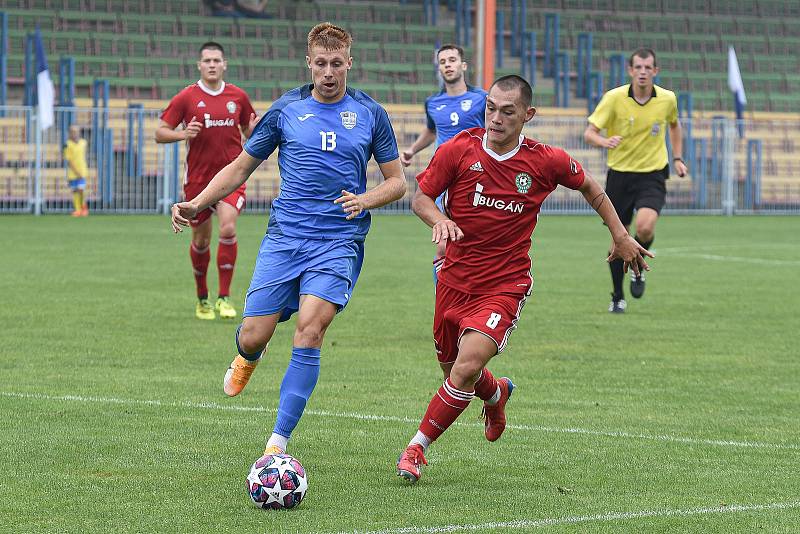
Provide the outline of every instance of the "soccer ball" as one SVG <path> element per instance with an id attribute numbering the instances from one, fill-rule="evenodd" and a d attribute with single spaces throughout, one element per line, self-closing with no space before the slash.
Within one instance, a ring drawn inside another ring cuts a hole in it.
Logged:
<path id="1" fill-rule="evenodd" d="M 308 487 L 306 472 L 298 460 L 288 454 L 268 454 L 258 459 L 252 466 L 246 480 L 248 494 L 251 500 L 256 507 L 267 509 L 290 509 L 298 506 L 304 497 Z"/>

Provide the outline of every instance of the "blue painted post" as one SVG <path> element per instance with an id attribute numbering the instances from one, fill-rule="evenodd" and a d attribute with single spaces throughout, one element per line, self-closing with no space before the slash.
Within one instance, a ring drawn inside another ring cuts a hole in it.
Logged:
<path id="1" fill-rule="evenodd" d="M 5 106 L 7 102 L 7 85 L 8 81 L 7 76 L 7 62 L 8 48 L 7 44 L 8 40 L 8 17 L 6 12 L 0 12 L 0 106 Z M 4 110 L 0 110 L 0 117 L 5 116 Z"/>
<path id="2" fill-rule="evenodd" d="M 136 174 L 136 161 L 134 156 L 135 152 L 134 135 L 135 131 L 134 112 L 137 106 L 141 106 L 141 104 L 129 104 L 127 116 L 128 119 L 127 124 L 127 148 L 126 152 L 127 166 L 127 177 L 132 179 Z"/>
<path id="3" fill-rule="evenodd" d="M 687 147 L 691 146 L 691 141 L 693 137 L 692 128 L 693 98 L 691 93 L 678 93 L 678 116 L 681 120 L 681 124 L 683 132 L 683 146 Z M 694 167 L 693 152 L 689 151 L 685 156 L 686 162 L 690 170 Z"/>
<path id="4" fill-rule="evenodd" d="M 520 38 L 516 33 L 517 29 L 515 22 L 519 16 L 519 5 L 521 0 L 512 0 L 511 9 L 511 20 L 509 25 L 510 29 L 510 54 L 513 56 L 519 56 L 521 47 Z"/>
<path id="5" fill-rule="evenodd" d="M 464 22 L 463 20 L 464 4 L 464 0 L 456 0 L 455 27 L 455 36 L 457 44 L 464 46 L 463 31 Z"/>
<path id="6" fill-rule="evenodd" d="M 522 78 L 526 78 L 527 70 L 528 66 L 527 55 L 527 36 L 523 35 L 521 40 L 521 44 L 520 65 L 520 75 Z"/>
<path id="7" fill-rule="evenodd" d="M 472 0 L 464 0 L 464 25 L 464 46 L 470 46 L 471 42 L 472 18 Z"/>
<path id="8" fill-rule="evenodd" d="M 594 72 L 589 75 L 587 103 L 588 113 L 591 114 L 594 110 L 602 97 L 603 93 L 603 78 L 600 72 Z"/>
<path id="9" fill-rule="evenodd" d="M 177 202 L 179 197 L 179 173 L 178 169 L 180 164 L 179 159 L 179 148 L 178 143 L 172 143 L 168 145 L 171 152 L 173 176 L 170 177 L 170 191 L 173 202 Z"/>
<path id="10" fill-rule="evenodd" d="M 59 63 L 59 105 L 62 109 L 59 115 L 60 132 L 62 145 L 64 145 L 68 136 L 68 127 L 75 122 L 74 114 L 74 110 L 70 109 L 74 106 L 75 87 L 74 89 L 74 58 L 61 56 Z"/>
<path id="11" fill-rule="evenodd" d="M 589 77 L 591 73 L 592 47 L 593 37 L 591 33 L 582 32 L 578 34 L 578 45 L 576 65 L 577 77 L 576 81 L 575 96 L 579 98 L 584 98 L 588 96 L 589 90 Z"/>
<path id="12" fill-rule="evenodd" d="M 528 38 L 528 57 L 529 65 L 528 69 L 529 75 L 528 80 L 532 87 L 535 86 L 536 80 L 536 73 L 537 59 L 536 55 L 537 49 L 537 33 L 533 31 L 527 32 Z"/>
<path id="13" fill-rule="evenodd" d="M 619 87 L 625 83 L 625 57 L 621 54 L 614 54 L 609 57 L 609 88 Z"/>
<path id="14" fill-rule="evenodd" d="M 560 89 L 557 94 L 560 96 L 560 100 L 557 105 L 561 107 L 569 107 L 569 96 L 570 74 L 570 67 L 569 56 L 567 52 L 559 52 L 557 57 L 559 76 L 560 80 L 556 80 L 558 84 L 560 81 Z"/>
<path id="15" fill-rule="evenodd" d="M 497 68 L 503 68 L 504 42 L 504 12 L 499 10 L 496 14 L 496 40 L 495 47 L 496 55 L 495 62 Z"/>
<path id="16" fill-rule="evenodd" d="M 692 174 L 695 180 L 696 186 L 696 207 L 703 209 L 707 209 L 707 190 L 708 170 L 707 165 L 708 161 L 707 156 L 707 150 L 708 148 L 707 139 L 702 138 L 693 140 L 693 145 L 692 156 L 697 166 L 692 170 Z"/>
<path id="17" fill-rule="evenodd" d="M 114 165 L 113 142 L 113 130 L 105 127 L 104 132 L 103 146 L 104 144 L 104 179 L 106 184 L 104 201 L 108 207 L 112 205 L 114 197 L 114 175 L 113 171 Z"/>
<path id="18" fill-rule="evenodd" d="M 139 104 L 136 112 L 137 120 L 137 163 L 135 176 L 138 178 L 142 176 L 144 171 L 145 142 L 144 137 L 144 109 L 142 104 Z"/>
<path id="19" fill-rule="evenodd" d="M 559 48 L 559 30 L 560 18 L 558 13 L 549 13 L 545 15 L 545 31 L 544 54 L 544 62 L 543 75 L 546 77 L 554 77 L 555 65 Z"/>
<path id="20" fill-rule="evenodd" d="M 519 46 L 518 55 L 522 58 L 524 54 L 526 27 L 526 8 L 527 0 L 521 0 L 519 3 L 518 11 L 516 19 L 512 21 L 512 25 L 515 29 L 519 37 L 518 42 Z"/>
<path id="21" fill-rule="evenodd" d="M 760 206 L 762 147 L 762 141 L 757 139 L 750 139 L 747 145 L 747 171 L 745 184 L 744 203 L 745 209 L 751 208 L 757 210 Z"/>
<path id="22" fill-rule="evenodd" d="M 724 124 L 725 118 L 721 116 L 713 116 L 712 121 L 711 158 L 711 166 L 709 179 L 712 183 L 721 182 L 722 178 L 722 166 L 721 155 L 723 151 L 724 129 Z"/>

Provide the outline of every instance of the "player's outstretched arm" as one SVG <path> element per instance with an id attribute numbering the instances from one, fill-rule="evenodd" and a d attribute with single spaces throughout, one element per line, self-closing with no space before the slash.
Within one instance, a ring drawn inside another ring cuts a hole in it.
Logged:
<path id="1" fill-rule="evenodd" d="M 245 182 L 252 173 L 260 164 L 263 160 L 252 157 L 244 149 L 235 160 L 219 171 L 199 195 L 190 201 L 176 203 L 172 207 L 172 224 L 174 232 L 180 232 L 198 212 L 216 203 L 230 194 Z"/>
<path id="2" fill-rule="evenodd" d="M 610 231 L 613 241 L 612 249 L 607 262 L 620 257 L 624 262 L 624 269 L 626 273 L 629 265 L 637 275 L 642 269 L 649 270 L 649 266 L 643 256 L 655 257 L 652 253 L 641 246 L 636 240 L 631 237 L 620 220 L 613 205 L 599 184 L 590 176 L 586 173 L 583 185 L 578 189 L 587 201 L 601 217 Z"/>
<path id="3" fill-rule="evenodd" d="M 403 151 L 401 154 L 400 160 L 403 166 L 406 167 L 410 165 L 413 156 L 433 143 L 436 138 L 436 133 L 426 127 L 409 149 Z"/>
<path id="4" fill-rule="evenodd" d="M 190 122 L 183 130 L 176 130 L 164 120 L 160 120 L 155 133 L 155 141 L 158 143 L 170 143 L 192 139 L 198 135 L 202 128 L 202 123 L 196 120 L 193 116 Z"/>
<path id="5" fill-rule="evenodd" d="M 379 164 L 384 181 L 374 188 L 359 195 L 342 189 L 342 196 L 333 201 L 337 204 L 340 204 L 347 215 L 345 219 L 350 220 L 367 210 L 383 206 L 401 198 L 406 194 L 407 186 L 404 173 L 399 159 Z"/>
<path id="6" fill-rule="evenodd" d="M 435 203 L 434 199 L 425 194 L 420 188 L 416 192 L 412 202 L 412 210 L 425 223 L 432 228 L 432 242 L 436 243 L 461 240 L 464 236 L 463 231 L 458 227 L 456 223 L 447 217 L 438 207 Z"/>

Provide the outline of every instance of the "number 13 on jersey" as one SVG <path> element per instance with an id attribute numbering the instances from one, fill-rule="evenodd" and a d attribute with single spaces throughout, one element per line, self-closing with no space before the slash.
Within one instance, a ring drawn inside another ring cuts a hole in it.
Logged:
<path id="1" fill-rule="evenodd" d="M 322 151 L 333 151 L 336 147 L 336 133 L 332 131 L 320 131 L 319 133 L 321 137 L 321 147 Z"/>

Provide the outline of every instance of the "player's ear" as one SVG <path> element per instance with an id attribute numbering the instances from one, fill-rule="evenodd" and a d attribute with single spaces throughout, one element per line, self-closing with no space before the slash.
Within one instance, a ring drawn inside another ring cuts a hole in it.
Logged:
<path id="1" fill-rule="evenodd" d="M 306 58 L 307 67 L 310 69 L 311 69 L 311 60 L 310 56 L 307 55 Z"/>
<path id="2" fill-rule="evenodd" d="M 529 107 L 526 112 L 525 119 L 524 123 L 529 121 L 535 116 L 536 112 L 537 111 L 535 107 Z"/>
<path id="3" fill-rule="evenodd" d="M 347 66 L 347 70 L 349 70 L 352 68 L 353 62 L 353 58 L 351 57 L 348 58 Z"/>

